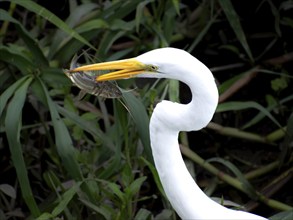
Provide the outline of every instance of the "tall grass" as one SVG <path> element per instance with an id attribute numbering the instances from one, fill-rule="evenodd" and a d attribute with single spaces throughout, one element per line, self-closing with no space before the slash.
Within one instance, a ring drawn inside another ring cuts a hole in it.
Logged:
<path id="1" fill-rule="evenodd" d="M 204 131 L 188 134 L 182 133 L 180 137 L 181 150 L 187 163 L 193 162 L 190 171 L 198 180 L 198 184 L 211 196 L 222 197 L 221 201 L 240 208 L 238 204 L 244 204 L 245 209 L 268 216 L 284 211 L 279 216 L 291 216 L 293 200 L 285 191 L 289 189 L 292 175 L 292 136 L 293 132 L 292 99 L 292 69 L 288 63 L 293 61 L 292 47 L 288 33 L 292 32 L 292 20 L 287 14 L 292 12 L 291 1 L 251 3 L 252 15 L 246 15 L 243 3 L 235 3 L 227 0 L 190 2 L 168 1 L 81 1 L 69 1 L 65 3 L 56 3 L 57 9 L 51 11 L 42 6 L 42 1 L 5 0 L 1 3 L 0 16 L 0 139 L 1 163 L 0 194 L 0 219 L 170 219 L 177 218 L 165 196 L 153 163 L 151 154 L 148 127 L 149 118 L 156 103 L 164 98 L 184 102 L 190 98 L 187 88 L 175 81 L 153 81 L 149 83 L 132 80 L 118 82 L 120 87 L 124 88 L 123 98 L 105 100 L 99 97 L 88 95 L 82 100 L 77 99 L 78 89 L 73 86 L 62 70 L 69 67 L 71 57 L 89 48 L 96 59 L 103 61 L 131 57 L 155 48 L 170 46 L 184 49 L 196 56 L 210 67 L 219 83 L 220 102 L 213 121 Z M 246 24 L 264 15 L 271 23 L 267 30 L 260 26 L 255 30 Z"/>

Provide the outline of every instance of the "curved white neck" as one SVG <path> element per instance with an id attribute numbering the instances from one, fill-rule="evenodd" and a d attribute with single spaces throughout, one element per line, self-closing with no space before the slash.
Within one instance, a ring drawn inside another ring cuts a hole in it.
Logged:
<path id="1" fill-rule="evenodd" d="M 186 83 L 190 88 L 193 95 L 193 99 L 189 104 L 185 105 L 168 101 L 163 101 L 157 105 L 153 113 L 150 123 L 150 128 L 151 146 L 155 164 L 162 184 L 166 194 L 173 207 L 182 219 L 265 219 L 263 218 L 246 212 L 230 210 L 224 207 L 215 202 L 205 195 L 192 178 L 187 169 L 181 155 L 178 143 L 178 135 L 180 131 L 198 130 L 205 126 L 211 119 L 214 113 L 218 101 L 217 97 L 206 95 L 210 93 L 205 90 L 217 90 L 216 85 L 211 88 L 206 88 L 205 82 L 200 83 L 188 80 L 190 79 L 199 80 L 198 76 L 187 76 L 180 78 L 180 80 Z M 201 88 L 195 88 L 195 85 L 202 85 Z M 211 74 L 206 68 L 207 74 Z M 209 81 L 208 85 L 212 85 Z"/>

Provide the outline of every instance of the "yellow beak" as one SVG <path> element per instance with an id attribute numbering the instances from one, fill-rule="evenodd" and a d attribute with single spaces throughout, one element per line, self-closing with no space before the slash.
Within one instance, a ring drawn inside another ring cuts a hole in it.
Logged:
<path id="1" fill-rule="evenodd" d="M 96 77 L 96 81 L 102 81 L 115 80 L 129 78 L 133 77 L 146 71 L 148 66 L 138 61 L 134 58 L 130 58 L 132 59 L 127 59 L 123 60 L 106 62 L 102 63 L 98 63 L 79 67 L 68 71 L 70 72 L 89 71 L 109 70 L 113 72 L 102 75 Z"/>

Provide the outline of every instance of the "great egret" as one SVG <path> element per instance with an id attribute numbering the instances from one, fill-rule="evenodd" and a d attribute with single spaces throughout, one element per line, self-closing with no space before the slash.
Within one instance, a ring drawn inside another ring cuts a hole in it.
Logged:
<path id="1" fill-rule="evenodd" d="M 242 211 L 231 210 L 217 203 L 204 194 L 189 173 L 185 165 L 181 155 L 178 143 L 178 135 L 180 131 L 189 131 L 198 130 L 206 126 L 211 120 L 216 108 L 218 101 L 218 92 L 213 75 L 207 67 L 194 57 L 188 53 L 182 50 L 173 48 L 160 48 L 143 54 L 135 58 L 89 65 L 79 67 L 69 72 L 103 70 L 111 70 L 112 72 L 97 77 L 96 81 L 104 81 L 122 79 L 134 77 L 167 78 L 179 80 L 188 85 L 192 93 L 192 101 L 188 104 L 180 104 L 165 100 L 159 103 L 154 110 L 150 122 L 150 135 L 152 152 L 156 168 L 165 192 L 171 204 L 178 214 L 183 219 L 241 219 L 245 220 L 250 219 L 265 219 L 265 218 L 249 213 Z"/>

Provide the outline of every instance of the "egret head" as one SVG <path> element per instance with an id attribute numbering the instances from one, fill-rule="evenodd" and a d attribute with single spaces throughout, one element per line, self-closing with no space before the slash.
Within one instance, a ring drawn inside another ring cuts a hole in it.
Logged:
<path id="1" fill-rule="evenodd" d="M 135 58 L 128 59 L 94 64 L 83 66 L 70 70 L 70 72 L 85 71 L 89 71 L 108 70 L 112 72 L 103 75 L 97 76 L 96 81 L 104 81 L 121 79 L 125 79 L 134 77 L 151 78 L 167 78 L 176 79 L 182 81 L 186 83 L 190 80 L 190 76 L 186 73 L 197 71 L 202 74 L 202 72 L 208 72 L 201 76 L 211 78 L 213 81 L 213 78 L 209 70 L 199 61 L 188 53 L 182 50 L 174 48 L 159 48 L 143 54 Z"/>

